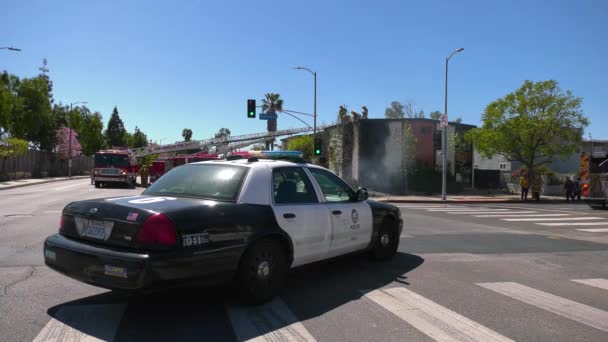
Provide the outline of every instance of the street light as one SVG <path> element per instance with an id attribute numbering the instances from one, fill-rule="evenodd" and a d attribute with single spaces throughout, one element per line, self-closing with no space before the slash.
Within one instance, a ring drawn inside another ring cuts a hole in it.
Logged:
<path id="1" fill-rule="evenodd" d="M 316 141 L 316 132 L 317 110 L 317 73 L 307 68 L 298 66 L 299 67 L 294 67 L 294 69 L 299 70 L 305 70 L 309 72 L 313 75 L 314 79 L 314 102 L 313 123 L 313 142 Z M 313 154 L 313 163 L 316 163 L 316 155 Z"/>
<path id="2" fill-rule="evenodd" d="M 446 166 L 447 162 L 447 129 L 448 125 L 447 124 L 443 127 L 442 138 L 442 161 L 443 165 L 442 172 L 442 200 L 446 200 L 447 176 L 447 170 Z M 452 56 L 464 50 L 464 48 L 458 48 L 448 57 L 446 58 L 445 67 L 445 93 L 444 112 L 446 124 L 448 119 L 448 63 Z"/>
<path id="3" fill-rule="evenodd" d="M 81 102 L 76 102 L 70 103 L 69 120 L 68 124 L 69 128 L 69 150 L 68 171 L 68 177 L 71 178 L 72 164 L 72 127 L 71 123 L 72 109 L 73 105 L 82 104 L 86 104 L 89 102 L 79 101 Z"/>
<path id="4" fill-rule="evenodd" d="M 0 47 L 0 49 L 4 49 L 14 51 L 22 51 L 21 49 L 12 47 Z"/>

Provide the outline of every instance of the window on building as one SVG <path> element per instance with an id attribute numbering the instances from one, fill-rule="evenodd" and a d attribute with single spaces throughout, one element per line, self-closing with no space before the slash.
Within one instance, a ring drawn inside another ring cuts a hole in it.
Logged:
<path id="1" fill-rule="evenodd" d="M 506 170 L 507 168 L 507 163 L 499 163 L 499 169 L 502 170 Z"/>

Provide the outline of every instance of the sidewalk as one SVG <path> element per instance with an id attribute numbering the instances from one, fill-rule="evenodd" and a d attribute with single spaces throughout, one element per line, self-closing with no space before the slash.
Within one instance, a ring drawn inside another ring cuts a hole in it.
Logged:
<path id="1" fill-rule="evenodd" d="M 381 202 L 404 203 L 468 203 L 472 204 L 479 203 L 525 203 L 521 200 L 519 195 L 504 195 L 447 195 L 445 201 L 442 200 L 440 195 L 434 196 L 409 196 L 387 195 L 370 196 L 368 199 Z M 541 196 L 541 200 L 540 203 L 567 203 L 564 197 L 558 196 Z M 527 203 L 537 203 L 529 197 Z"/>
<path id="2" fill-rule="evenodd" d="M 27 179 L 16 180 L 12 181 L 0 182 L 0 191 L 10 189 L 18 188 L 33 185 L 43 184 L 48 183 L 68 180 L 71 178 L 65 177 L 55 177 L 51 178 Z M 70 179 L 86 179 L 91 177 L 87 175 L 85 176 L 74 176 Z"/>

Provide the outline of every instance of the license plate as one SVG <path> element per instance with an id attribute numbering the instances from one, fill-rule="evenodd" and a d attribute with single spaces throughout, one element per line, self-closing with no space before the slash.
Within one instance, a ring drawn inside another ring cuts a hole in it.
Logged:
<path id="1" fill-rule="evenodd" d="M 106 275 L 124 278 L 127 278 L 127 270 L 126 268 L 113 266 L 108 265 L 104 265 L 104 274 Z"/>
<path id="2" fill-rule="evenodd" d="M 110 236 L 112 226 L 112 222 L 107 222 L 94 220 L 90 220 L 85 231 L 83 235 L 87 237 L 103 240 Z"/>

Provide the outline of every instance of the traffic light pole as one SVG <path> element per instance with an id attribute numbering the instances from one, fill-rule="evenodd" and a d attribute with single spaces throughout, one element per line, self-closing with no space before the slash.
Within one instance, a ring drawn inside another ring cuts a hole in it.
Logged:
<path id="1" fill-rule="evenodd" d="M 316 72 L 313 72 L 314 78 L 314 108 L 313 129 L 313 148 L 317 148 L 314 145 L 315 140 L 316 142 L 316 135 L 317 107 L 317 76 Z M 318 163 L 316 153 L 313 153 L 313 164 L 317 164 Z"/>

